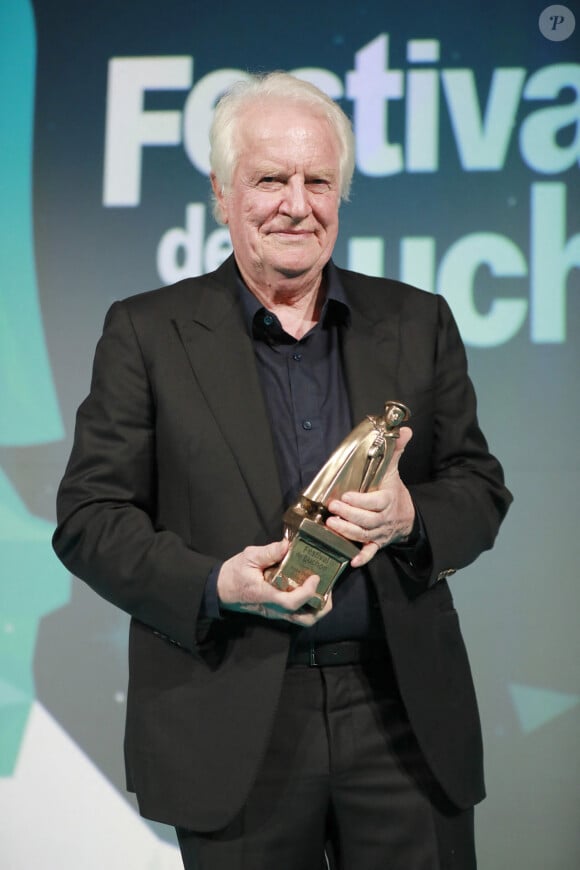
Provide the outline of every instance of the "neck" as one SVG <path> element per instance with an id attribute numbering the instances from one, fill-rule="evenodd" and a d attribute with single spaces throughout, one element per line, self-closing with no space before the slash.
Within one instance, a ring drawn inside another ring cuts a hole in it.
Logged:
<path id="1" fill-rule="evenodd" d="M 266 308 L 277 316 L 284 330 L 298 340 L 304 336 L 319 320 L 326 293 L 326 283 L 321 273 L 318 273 L 313 280 L 304 280 L 304 275 L 297 278 L 283 278 L 275 284 L 257 284 L 244 278 L 249 289 Z"/>

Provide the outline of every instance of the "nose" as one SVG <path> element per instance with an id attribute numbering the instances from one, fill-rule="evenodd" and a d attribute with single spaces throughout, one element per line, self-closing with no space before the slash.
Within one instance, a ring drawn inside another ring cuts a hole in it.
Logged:
<path id="1" fill-rule="evenodd" d="M 284 189 L 284 196 L 280 205 L 280 211 L 296 222 L 305 219 L 311 212 L 311 208 L 307 189 L 303 179 L 293 175 L 287 182 Z"/>

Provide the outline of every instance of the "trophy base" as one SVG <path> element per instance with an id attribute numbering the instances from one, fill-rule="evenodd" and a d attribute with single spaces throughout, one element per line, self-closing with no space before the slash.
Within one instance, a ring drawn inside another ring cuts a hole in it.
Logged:
<path id="1" fill-rule="evenodd" d="M 332 532 L 324 526 L 305 517 L 292 530 L 292 538 L 288 552 L 280 564 L 265 572 L 266 579 L 270 584 L 283 591 L 290 591 L 298 587 L 309 577 L 314 574 L 320 577 L 315 596 L 310 599 L 306 605 L 317 611 L 324 608 L 333 586 L 350 561 L 359 551 L 359 547 L 352 542 Z"/>

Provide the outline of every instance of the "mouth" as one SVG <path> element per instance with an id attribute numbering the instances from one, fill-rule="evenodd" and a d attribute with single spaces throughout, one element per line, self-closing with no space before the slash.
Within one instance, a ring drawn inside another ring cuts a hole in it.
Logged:
<path id="1" fill-rule="evenodd" d="M 291 241 L 296 240 L 302 240 L 310 238 L 314 236 L 314 232 L 311 230 L 281 229 L 272 231 L 268 234 L 282 239 Z"/>

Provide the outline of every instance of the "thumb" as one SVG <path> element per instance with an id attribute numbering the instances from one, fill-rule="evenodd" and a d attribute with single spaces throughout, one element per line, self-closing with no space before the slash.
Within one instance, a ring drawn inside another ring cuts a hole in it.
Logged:
<path id="1" fill-rule="evenodd" d="M 257 549 L 257 553 L 255 557 L 255 564 L 261 569 L 267 568 L 281 561 L 286 554 L 289 544 L 288 540 L 282 538 L 282 540 L 270 543 Z"/>
<path id="2" fill-rule="evenodd" d="M 389 471 L 397 470 L 400 459 L 413 436 L 412 430 L 408 427 L 402 427 L 399 431 L 399 436 L 397 440 L 390 464 Z"/>

